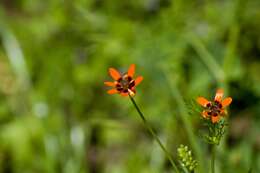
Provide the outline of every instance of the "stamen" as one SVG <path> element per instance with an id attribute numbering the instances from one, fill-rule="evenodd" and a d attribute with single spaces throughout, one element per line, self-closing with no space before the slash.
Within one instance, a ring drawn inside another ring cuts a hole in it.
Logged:
<path id="1" fill-rule="evenodd" d="M 122 77 L 121 77 L 116 81 L 120 83 L 122 81 Z"/>
<path id="2" fill-rule="evenodd" d="M 215 117 L 219 115 L 215 112 L 211 115 Z"/>
<path id="3" fill-rule="evenodd" d="M 121 88 L 116 88 L 117 90 L 121 92 L 123 90 L 122 86 Z"/>
<path id="4" fill-rule="evenodd" d="M 131 88 L 135 86 L 135 82 L 136 81 L 132 80 L 129 85 L 129 88 Z"/>
<path id="5" fill-rule="evenodd" d="M 221 103 L 217 100 L 213 101 L 217 104 L 219 104 Z"/>

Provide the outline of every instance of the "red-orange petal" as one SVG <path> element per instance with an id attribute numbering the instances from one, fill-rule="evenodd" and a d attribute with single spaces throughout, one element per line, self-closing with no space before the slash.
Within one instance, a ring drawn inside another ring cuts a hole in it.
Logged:
<path id="1" fill-rule="evenodd" d="M 118 90 L 114 89 L 110 89 L 112 90 L 108 90 L 107 93 L 110 94 L 114 94 L 118 93 Z"/>
<path id="2" fill-rule="evenodd" d="M 104 82 L 105 85 L 113 87 L 115 86 L 115 83 L 113 82 Z"/>
<path id="3" fill-rule="evenodd" d="M 225 116 L 227 114 L 226 110 L 222 109 L 220 111 L 220 115 L 223 116 Z"/>
<path id="4" fill-rule="evenodd" d="M 212 123 L 217 123 L 220 119 L 221 118 L 218 114 L 218 116 L 211 116 L 211 119 Z"/>
<path id="5" fill-rule="evenodd" d="M 230 97 L 225 98 L 222 102 L 222 104 L 223 108 L 231 104 L 232 100 L 232 98 Z"/>
<path id="6" fill-rule="evenodd" d="M 206 107 L 208 103 L 209 103 L 211 102 L 206 99 L 207 98 L 202 97 L 198 97 L 197 100 L 197 104 L 198 102 L 201 106 Z"/>
<path id="7" fill-rule="evenodd" d="M 224 92 L 223 89 L 218 89 L 215 96 L 214 100 L 217 101 L 221 102 Z"/>
<path id="8" fill-rule="evenodd" d="M 131 64 L 128 70 L 128 76 L 133 77 L 135 72 L 135 64 Z"/>
<path id="9" fill-rule="evenodd" d="M 203 118 L 208 118 L 209 117 L 208 112 L 204 110 L 202 113 Z"/>
<path id="10" fill-rule="evenodd" d="M 109 68 L 109 73 L 111 77 L 115 80 L 118 80 L 121 76 L 119 72 L 115 69 L 113 68 Z"/>
<path id="11" fill-rule="evenodd" d="M 143 77 L 142 76 L 138 76 L 135 80 L 135 86 L 139 85 L 140 83 L 143 79 Z"/>
<path id="12" fill-rule="evenodd" d="M 128 96 L 128 93 L 122 93 L 124 92 L 120 93 L 120 95 L 124 97 Z"/>

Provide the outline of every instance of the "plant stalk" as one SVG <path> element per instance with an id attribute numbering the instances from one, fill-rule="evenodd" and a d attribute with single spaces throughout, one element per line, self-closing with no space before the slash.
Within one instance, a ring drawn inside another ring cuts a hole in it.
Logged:
<path id="1" fill-rule="evenodd" d="M 136 103 L 133 97 L 129 95 L 130 99 L 132 102 L 134 106 L 142 120 L 144 124 L 147 129 L 151 134 L 156 141 L 159 145 L 160 147 L 163 151 L 166 157 L 167 157 L 171 164 L 174 170 L 174 172 L 179 173 L 180 173 L 172 157 L 165 147 L 162 143 L 159 138 L 156 134 L 154 130 L 152 128 L 148 123 L 146 119 Z"/>
<path id="2" fill-rule="evenodd" d="M 211 150 L 211 173 L 215 173 L 215 158 L 216 150 L 216 146 L 217 145 L 213 144 Z"/>

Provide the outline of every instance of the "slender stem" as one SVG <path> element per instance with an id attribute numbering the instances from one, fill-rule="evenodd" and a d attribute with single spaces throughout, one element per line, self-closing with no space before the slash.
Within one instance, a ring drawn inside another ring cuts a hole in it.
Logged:
<path id="1" fill-rule="evenodd" d="M 173 160 L 172 156 L 170 154 L 162 143 L 159 138 L 156 134 L 154 130 L 152 128 L 148 123 L 146 119 L 141 111 L 137 105 L 133 97 L 129 95 L 130 98 L 133 104 L 141 118 L 144 124 L 147 129 L 151 134 L 156 141 L 159 145 L 161 149 L 162 149 L 164 153 L 167 157 L 171 164 L 173 168 L 176 173 L 180 173 L 174 161 Z"/>
<path id="2" fill-rule="evenodd" d="M 212 151 L 211 156 L 211 173 L 215 173 L 215 160 L 216 146 L 217 145 L 213 144 L 211 150 L 212 150 L 211 153 Z"/>

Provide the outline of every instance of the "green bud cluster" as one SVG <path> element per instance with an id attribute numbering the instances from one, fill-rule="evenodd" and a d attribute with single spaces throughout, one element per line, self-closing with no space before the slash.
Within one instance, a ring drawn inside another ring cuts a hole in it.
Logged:
<path id="1" fill-rule="evenodd" d="M 205 140 L 210 144 L 219 145 L 221 139 L 225 133 L 225 126 L 227 125 L 224 120 L 223 120 L 219 121 L 219 122 L 215 124 L 209 123 L 208 123 L 207 127 L 208 125 L 209 134 L 204 135 Z"/>
<path id="2" fill-rule="evenodd" d="M 198 165 L 196 160 L 193 159 L 192 154 L 188 147 L 183 145 L 180 145 L 178 149 L 177 148 L 178 154 L 178 156 L 180 160 L 182 166 L 187 169 L 187 170 L 191 172 L 194 171 L 194 170 L 197 166 Z"/>

